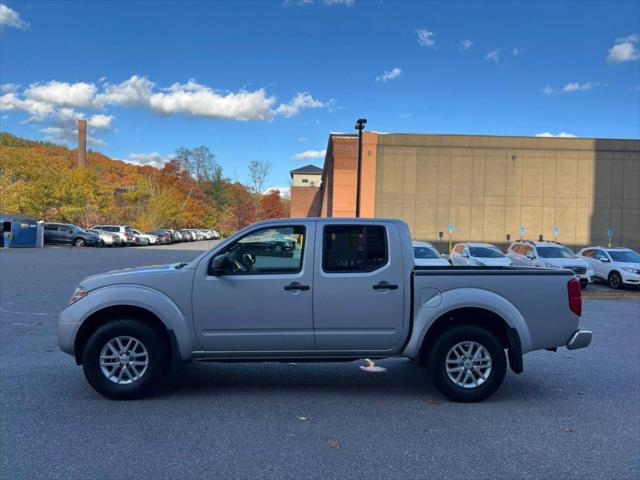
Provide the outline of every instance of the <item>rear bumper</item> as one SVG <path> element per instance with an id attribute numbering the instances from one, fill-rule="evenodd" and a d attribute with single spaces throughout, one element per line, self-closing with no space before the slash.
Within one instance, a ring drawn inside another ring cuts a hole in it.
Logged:
<path id="1" fill-rule="evenodd" d="M 592 338 L 592 332 L 588 330 L 577 330 L 572 336 L 566 346 L 568 350 L 573 350 L 577 349 L 584 348 L 590 345 Z"/>

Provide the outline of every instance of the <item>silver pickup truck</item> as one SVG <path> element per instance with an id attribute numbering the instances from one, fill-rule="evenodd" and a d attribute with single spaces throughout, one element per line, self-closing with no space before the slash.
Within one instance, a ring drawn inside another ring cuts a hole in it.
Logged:
<path id="1" fill-rule="evenodd" d="M 458 401 L 479 401 L 493 394 L 502 384 L 508 363 L 514 373 L 523 372 L 523 355 L 532 350 L 588 347 L 592 333 L 579 328 L 582 289 L 571 270 L 547 270 L 510 267 L 415 267 L 410 231 L 404 222 L 390 219 L 307 218 L 270 220 L 247 227 L 189 263 L 122 270 L 86 278 L 78 286 L 58 321 L 59 347 L 82 365 L 88 382 L 100 393 L 112 399 L 130 399 L 149 394 L 162 380 L 173 365 L 194 360 L 219 361 L 347 361 L 365 358 L 407 357 L 425 366 L 433 382 L 444 395 Z"/>

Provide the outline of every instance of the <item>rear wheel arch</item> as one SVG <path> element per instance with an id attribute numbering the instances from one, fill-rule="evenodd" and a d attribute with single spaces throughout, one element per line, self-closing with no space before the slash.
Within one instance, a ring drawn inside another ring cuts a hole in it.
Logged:
<path id="1" fill-rule="evenodd" d="M 106 307 L 95 312 L 85 319 L 77 332 L 74 344 L 74 350 L 76 362 L 79 366 L 82 363 L 83 353 L 88 340 L 98 328 L 113 320 L 126 319 L 139 321 L 154 329 L 162 338 L 169 352 L 171 352 L 172 361 L 177 358 L 177 351 L 175 338 L 165 324 L 153 313 L 141 307 L 125 305 Z"/>
<path id="2" fill-rule="evenodd" d="M 438 338 L 447 331 L 459 326 L 468 325 L 479 327 L 485 329 L 494 335 L 502 347 L 509 350 L 509 363 L 512 370 L 516 373 L 522 373 L 522 348 L 517 330 L 513 328 L 499 315 L 489 310 L 476 307 L 465 307 L 452 310 L 443 314 L 432 323 L 425 334 L 420 350 L 419 363 L 426 364 L 432 348 Z"/>

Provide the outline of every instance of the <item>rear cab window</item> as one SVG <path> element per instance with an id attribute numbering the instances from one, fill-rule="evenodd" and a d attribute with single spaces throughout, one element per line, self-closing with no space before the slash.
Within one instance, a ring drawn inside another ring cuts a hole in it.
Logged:
<path id="1" fill-rule="evenodd" d="M 372 272 L 388 264 L 388 245 L 386 227 L 379 225 L 326 225 L 323 230 L 322 268 L 324 272 L 335 273 Z"/>

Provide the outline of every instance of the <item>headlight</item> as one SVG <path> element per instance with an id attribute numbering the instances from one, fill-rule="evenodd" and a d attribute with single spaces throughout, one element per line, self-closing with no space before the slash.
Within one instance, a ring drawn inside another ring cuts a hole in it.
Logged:
<path id="1" fill-rule="evenodd" d="M 73 293 L 68 302 L 68 306 L 71 305 L 84 297 L 88 294 L 88 292 L 84 287 L 80 286 L 78 286 Z"/>
<path id="2" fill-rule="evenodd" d="M 628 267 L 620 267 L 624 270 L 631 273 L 636 273 L 636 274 L 640 273 L 640 270 L 634 268 Z"/>

